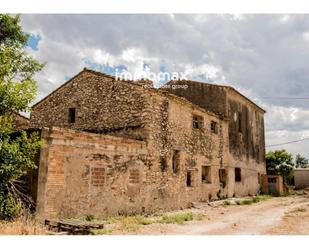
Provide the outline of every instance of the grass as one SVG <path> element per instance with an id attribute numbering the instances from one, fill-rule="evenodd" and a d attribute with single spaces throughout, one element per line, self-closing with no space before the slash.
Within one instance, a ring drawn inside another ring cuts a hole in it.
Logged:
<path id="1" fill-rule="evenodd" d="M 225 200 L 223 203 L 224 208 L 225 207 L 231 204 L 229 201 Z"/>
<path id="2" fill-rule="evenodd" d="M 209 219 L 206 215 L 200 214 L 202 215 L 196 215 L 194 218 L 192 212 L 184 212 L 186 213 L 181 213 L 166 215 L 155 217 L 149 218 L 141 215 L 131 216 L 112 216 L 105 219 L 105 223 L 108 224 L 119 224 L 121 230 L 129 232 L 137 232 L 140 228 L 142 226 L 149 225 L 154 223 L 173 224 L 184 224 L 184 222 L 194 220 L 192 219 L 202 220 Z M 109 232 L 104 230 L 97 233 L 94 234 L 109 234 L 106 232 Z"/>
<path id="3" fill-rule="evenodd" d="M 269 195 L 260 195 L 258 196 L 251 198 L 253 199 L 249 199 L 238 201 L 236 201 L 236 204 L 239 205 L 249 205 L 260 202 L 261 201 L 263 201 L 271 198 L 271 196 Z"/>
<path id="4" fill-rule="evenodd" d="M 113 230 L 112 229 L 108 229 L 104 228 L 106 229 L 102 229 L 92 230 L 91 233 L 93 235 L 107 235 L 112 234 Z"/>
<path id="5" fill-rule="evenodd" d="M 304 208 L 298 208 L 297 211 L 300 212 L 305 212 L 307 210 Z"/>
<path id="6" fill-rule="evenodd" d="M 169 215 L 163 215 L 161 220 L 160 223 L 171 224 L 171 223 L 180 224 L 184 224 L 184 222 L 193 220 L 193 216 L 192 212 L 188 212 L 184 213 L 181 213 Z"/>
<path id="7" fill-rule="evenodd" d="M 41 235 L 45 234 L 45 236 L 48 232 L 47 228 L 43 225 L 41 224 L 37 221 L 33 219 L 20 217 L 21 218 L 18 218 L 13 221 L 0 221 L 0 235 Z"/>

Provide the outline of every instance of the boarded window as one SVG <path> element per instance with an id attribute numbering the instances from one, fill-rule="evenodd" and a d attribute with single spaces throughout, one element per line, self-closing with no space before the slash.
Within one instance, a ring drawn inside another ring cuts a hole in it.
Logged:
<path id="1" fill-rule="evenodd" d="M 218 132 L 218 123 L 214 121 L 211 121 L 211 132 L 217 134 Z"/>
<path id="2" fill-rule="evenodd" d="M 76 119 L 76 109 L 74 108 L 69 108 L 69 110 L 68 119 L 69 123 L 75 123 Z"/>
<path id="3" fill-rule="evenodd" d="M 226 170 L 224 169 L 219 169 L 219 181 L 223 188 L 226 186 L 227 176 Z"/>
<path id="4" fill-rule="evenodd" d="M 241 169 L 239 168 L 235 168 L 235 182 L 241 182 Z"/>
<path id="5" fill-rule="evenodd" d="M 186 179 L 186 183 L 187 187 L 192 187 L 192 175 L 190 171 L 188 171 L 187 174 Z"/>
<path id="6" fill-rule="evenodd" d="M 140 181 L 140 173 L 138 169 L 130 169 L 129 174 L 129 183 L 132 184 L 138 184 Z"/>
<path id="7" fill-rule="evenodd" d="M 192 123 L 192 127 L 195 129 L 201 129 L 203 126 L 203 117 L 197 115 L 193 115 Z"/>
<path id="8" fill-rule="evenodd" d="M 176 173 L 174 174 L 178 173 L 180 165 L 180 152 L 179 150 L 175 150 L 173 154 L 172 163 L 173 173 Z"/>
<path id="9" fill-rule="evenodd" d="M 104 168 L 94 167 L 92 168 L 91 169 L 91 182 L 92 186 L 96 187 L 100 187 L 104 185 L 105 177 L 105 170 Z"/>
<path id="10" fill-rule="evenodd" d="M 210 167 L 211 166 L 202 166 L 202 183 L 211 183 Z"/>

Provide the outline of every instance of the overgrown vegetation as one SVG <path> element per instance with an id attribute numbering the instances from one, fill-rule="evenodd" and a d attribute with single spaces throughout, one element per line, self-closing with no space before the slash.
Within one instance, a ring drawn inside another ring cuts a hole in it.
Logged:
<path id="1" fill-rule="evenodd" d="M 29 217 L 27 218 L 23 217 L 19 217 L 15 219 L 10 221 L 0 221 L 0 234 L 3 235 L 41 235 L 48 234 L 48 231 L 46 227 L 35 220 Z"/>
<path id="2" fill-rule="evenodd" d="M 12 114 L 15 112 L 28 111 L 30 104 L 35 98 L 37 87 L 34 78 L 35 73 L 42 69 L 43 65 L 34 59 L 26 52 L 24 48 L 27 44 L 29 37 L 21 29 L 19 16 L 14 17 L 9 15 L 0 14 L 0 219 L 12 219 L 20 214 L 23 208 L 28 207 L 31 199 L 23 193 L 21 177 L 25 175 L 28 171 L 36 167 L 34 160 L 36 152 L 41 145 L 38 135 L 34 133 L 29 136 L 26 132 L 14 133 L 12 122 Z"/>
<path id="3" fill-rule="evenodd" d="M 258 195 L 260 196 L 256 196 L 250 199 L 240 200 L 242 201 L 236 201 L 237 205 L 249 205 L 260 202 L 261 201 L 266 200 L 271 198 L 271 196 L 269 195 Z"/>
<path id="4" fill-rule="evenodd" d="M 184 224 L 184 222 L 193 220 L 193 214 L 190 212 L 185 212 L 187 213 L 182 213 L 167 215 L 162 216 L 162 218 L 161 223 L 165 223 L 168 224 L 173 223 L 180 224 Z"/>

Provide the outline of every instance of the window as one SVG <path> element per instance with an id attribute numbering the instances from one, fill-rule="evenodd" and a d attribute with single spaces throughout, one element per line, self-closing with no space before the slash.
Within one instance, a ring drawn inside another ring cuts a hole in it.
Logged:
<path id="1" fill-rule="evenodd" d="M 239 168 L 235 168 L 235 181 L 237 182 L 241 182 L 241 169 Z"/>
<path id="2" fill-rule="evenodd" d="M 214 121 L 211 121 L 211 132 L 217 134 L 218 132 L 218 123 Z"/>
<path id="3" fill-rule="evenodd" d="M 258 174 L 258 184 L 262 183 L 261 182 L 261 176 L 259 172 Z"/>
<path id="4" fill-rule="evenodd" d="M 242 132 L 242 113 L 240 112 L 238 112 L 238 131 L 241 132 Z"/>
<path id="5" fill-rule="evenodd" d="M 211 183 L 210 167 L 211 166 L 202 166 L 202 183 Z"/>
<path id="6" fill-rule="evenodd" d="M 222 185 L 223 189 L 226 185 L 227 174 L 225 169 L 219 169 L 219 178 L 220 184 Z"/>
<path id="7" fill-rule="evenodd" d="M 69 123 L 75 123 L 76 115 L 76 109 L 74 108 L 69 108 Z"/>
<path id="8" fill-rule="evenodd" d="M 172 162 L 173 173 L 176 173 L 174 174 L 178 173 L 180 164 L 180 152 L 179 150 L 175 150 L 173 155 Z"/>
<path id="9" fill-rule="evenodd" d="M 201 129 L 203 125 L 203 117 L 195 115 L 193 115 L 192 126 L 194 129 Z"/>
<path id="10" fill-rule="evenodd" d="M 187 174 L 186 183 L 187 187 L 192 187 L 192 176 L 191 172 L 188 171 Z"/>

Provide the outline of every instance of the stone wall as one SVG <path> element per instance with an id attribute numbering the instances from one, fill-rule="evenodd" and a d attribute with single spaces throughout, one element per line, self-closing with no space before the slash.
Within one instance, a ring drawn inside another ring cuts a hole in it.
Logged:
<path id="1" fill-rule="evenodd" d="M 15 112 L 12 114 L 13 124 L 13 129 L 16 130 L 25 130 L 29 128 L 30 126 L 30 120 L 27 118 Z"/>
<path id="2" fill-rule="evenodd" d="M 102 133 L 116 134 L 120 133 L 124 136 L 131 137 L 138 139 L 144 139 L 145 134 L 143 128 L 146 121 L 145 117 L 148 111 L 147 104 L 147 92 L 142 85 L 135 82 L 116 81 L 114 77 L 106 75 L 85 69 L 44 99 L 32 107 L 31 118 L 31 128 L 39 128 L 55 126 L 73 129 L 92 131 Z M 70 109 L 74 109 L 74 123 L 70 118 Z"/>
<path id="3" fill-rule="evenodd" d="M 91 214 L 98 216 L 171 210 L 186 207 L 195 201 L 205 201 L 234 196 L 241 196 L 258 193 L 260 186 L 259 175 L 265 173 L 265 163 L 262 159 L 264 151 L 263 114 L 259 113 L 255 120 L 255 107 L 239 96 L 231 94 L 227 100 L 227 92 L 219 91 L 219 100 L 224 101 L 223 107 L 224 115 L 208 111 L 204 108 L 179 96 L 172 94 L 164 89 L 156 89 L 134 82 L 118 82 L 112 77 L 85 69 L 79 74 L 35 106 L 31 115 L 31 123 L 34 128 L 58 126 L 63 128 L 55 128 L 43 131 L 43 137 L 46 142 L 41 154 L 39 181 L 38 213 L 42 215 L 68 217 Z M 232 125 L 231 114 L 235 110 L 230 108 L 235 101 L 236 109 L 241 105 L 248 109 L 250 113 L 244 121 L 252 127 L 239 133 L 237 125 Z M 259 153 L 254 154 L 247 149 L 249 136 L 254 143 L 252 147 L 260 146 Z M 241 139 L 235 141 L 235 148 L 231 146 L 231 129 L 236 130 Z M 69 108 L 76 108 L 75 123 L 68 122 Z M 86 133 L 78 130 L 90 131 L 103 134 Z M 239 168 L 239 176 L 234 175 Z"/>

